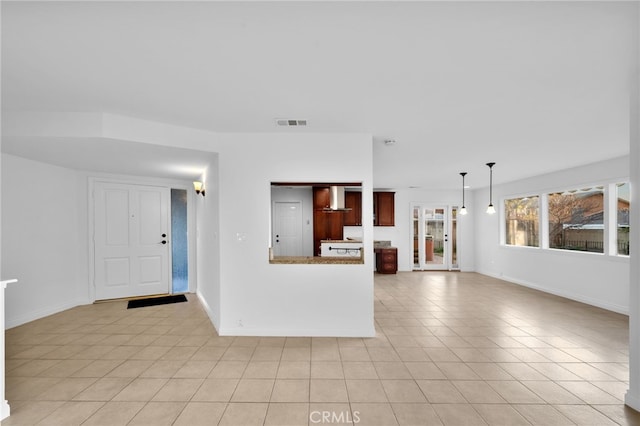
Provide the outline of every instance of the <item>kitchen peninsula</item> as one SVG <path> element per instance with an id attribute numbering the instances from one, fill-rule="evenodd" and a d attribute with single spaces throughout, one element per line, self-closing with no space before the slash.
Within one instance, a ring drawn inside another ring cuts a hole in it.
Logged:
<path id="1" fill-rule="evenodd" d="M 270 259 L 270 263 L 275 264 L 363 264 L 364 260 L 363 245 L 361 241 L 357 240 L 321 240 L 321 256 L 278 256 Z"/>
<path id="2" fill-rule="evenodd" d="M 360 257 L 356 258 L 346 257 L 320 257 L 290 256 L 278 256 L 268 262 L 272 264 L 364 264 L 364 259 Z"/>

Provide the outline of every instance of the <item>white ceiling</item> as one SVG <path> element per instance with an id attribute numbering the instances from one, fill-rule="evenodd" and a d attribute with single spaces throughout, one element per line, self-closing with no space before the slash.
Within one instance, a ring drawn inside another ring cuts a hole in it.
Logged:
<path id="1" fill-rule="evenodd" d="M 2 2 L 2 109 L 32 111 L 106 112 L 220 132 L 368 132 L 374 136 L 374 186 L 392 188 L 459 188 L 461 171 L 469 171 L 467 182 L 474 187 L 487 186 L 488 171 L 484 163 L 495 160 L 494 179 L 498 183 L 624 155 L 629 145 L 628 100 L 634 27 L 638 16 L 634 2 L 212 2 Z M 307 129 L 276 128 L 275 118 L 308 119 Z M 395 146 L 384 146 L 383 139 L 395 138 Z M 37 147 L 22 154 L 43 155 Z M 130 156 L 138 155 L 132 146 Z"/>

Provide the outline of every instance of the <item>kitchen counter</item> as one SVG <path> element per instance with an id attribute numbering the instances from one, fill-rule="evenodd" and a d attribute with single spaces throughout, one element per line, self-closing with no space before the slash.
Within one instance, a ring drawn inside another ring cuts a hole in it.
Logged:
<path id="1" fill-rule="evenodd" d="M 283 256 L 279 256 L 269 260 L 269 264 L 364 264 L 364 259 L 361 257 L 327 257 Z"/>

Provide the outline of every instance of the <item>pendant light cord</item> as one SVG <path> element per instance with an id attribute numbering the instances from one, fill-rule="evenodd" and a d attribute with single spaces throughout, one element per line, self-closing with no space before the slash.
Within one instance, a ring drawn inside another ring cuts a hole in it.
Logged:
<path id="1" fill-rule="evenodd" d="M 490 206 L 493 206 L 492 199 L 492 168 L 495 164 L 495 162 L 489 162 L 491 163 L 486 163 L 490 170 Z"/>

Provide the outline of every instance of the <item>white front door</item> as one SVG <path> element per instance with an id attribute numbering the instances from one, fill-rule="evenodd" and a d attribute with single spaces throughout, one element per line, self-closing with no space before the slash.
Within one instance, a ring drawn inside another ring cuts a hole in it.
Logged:
<path id="1" fill-rule="evenodd" d="M 274 256 L 303 256 L 302 231 L 302 203 L 298 201 L 294 202 L 282 202 L 276 201 L 274 204 L 273 248 Z"/>
<path id="2" fill-rule="evenodd" d="M 94 219 L 95 287 L 97 300 L 167 293 L 169 292 L 169 188 L 136 185 L 96 182 L 94 189 Z"/>

